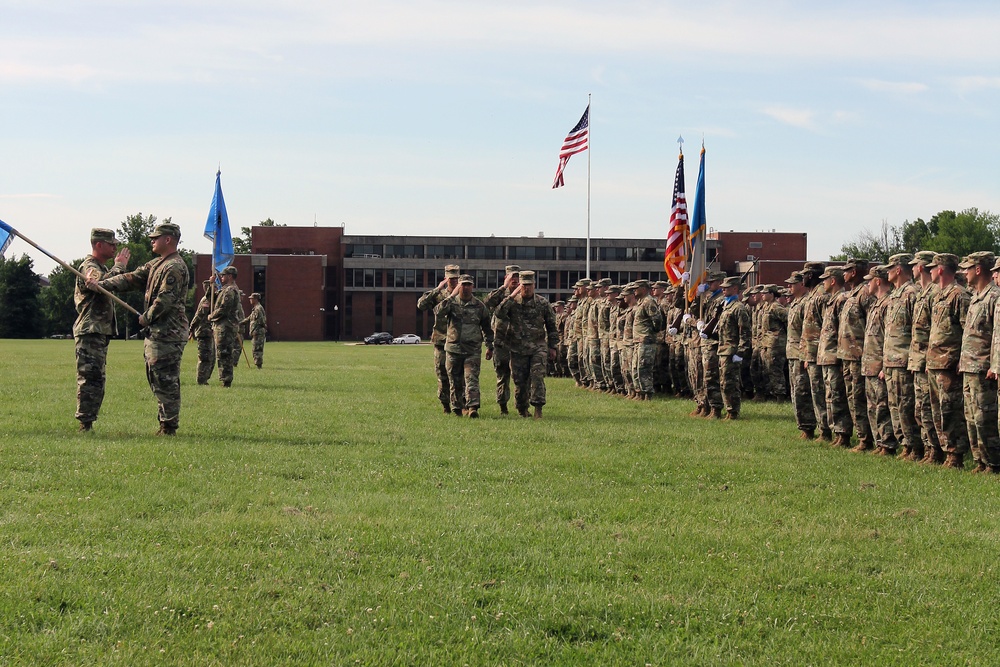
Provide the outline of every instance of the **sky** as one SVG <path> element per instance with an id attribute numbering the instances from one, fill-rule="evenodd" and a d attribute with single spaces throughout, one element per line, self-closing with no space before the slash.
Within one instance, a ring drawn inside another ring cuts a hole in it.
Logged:
<path id="1" fill-rule="evenodd" d="M 694 199 L 700 144 L 705 144 L 707 226 L 721 230 L 807 232 L 810 259 L 826 259 L 863 230 L 972 207 L 1000 213 L 1000 5 L 994 2 L 798 2 L 550 1 L 409 0 L 240 2 L 0 0 L 0 218 L 64 261 L 87 255 L 91 227 L 117 228 L 126 216 L 141 212 L 182 225 L 182 247 L 209 253 L 212 245 L 202 236 L 219 168 L 233 232 L 268 218 L 287 225 L 344 226 L 346 234 L 584 237 L 588 213 L 588 156 L 590 164 L 590 226 L 592 238 L 666 238 L 679 138 L 683 136 L 688 200 Z M 565 188 L 551 190 L 560 144 L 587 106 L 591 94 L 591 151 L 574 156 L 565 170 Z M 57 265 L 16 238 L 6 256 L 31 255 L 40 274 Z"/>

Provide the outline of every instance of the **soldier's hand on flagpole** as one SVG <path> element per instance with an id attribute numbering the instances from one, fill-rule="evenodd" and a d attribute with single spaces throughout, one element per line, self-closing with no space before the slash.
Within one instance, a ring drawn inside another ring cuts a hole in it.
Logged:
<path id="1" fill-rule="evenodd" d="M 737 355 L 734 354 L 732 357 L 732 361 L 738 363 L 742 362 L 743 358 L 741 356 Z"/>
<path id="2" fill-rule="evenodd" d="M 685 271 L 681 276 L 681 282 L 684 284 L 689 284 L 691 276 L 690 272 Z"/>
<path id="3" fill-rule="evenodd" d="M 683 317 L 682 318 L 682 323 L 686 323 L 693 317 L 691 313 L 684 313 Z"/>
<path id="4" fill-rule="evenodd" d="M 675 335 L 679 332 L 678 331 L 676 328 L 672 327 L 668 329 L 668 333 L 671 335 Z"/>
<path id="5" fill-rule="evenodd" d="M 138 319 L 140 326 L 144 327 L 148 327 L 149 324 L 144 315 L 140 315 Z"/>

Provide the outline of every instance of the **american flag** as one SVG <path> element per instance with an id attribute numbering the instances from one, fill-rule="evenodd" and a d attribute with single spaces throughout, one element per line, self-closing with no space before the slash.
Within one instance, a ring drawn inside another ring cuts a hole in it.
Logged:
<path id="1" fill-rule="evenodd" d="M 665 249 L 664 268 L 671 283 L 675 286 L 681 283 L 686 264 L 686 248 L 688 241 L 688 217 L 685 190 L 684 165 L 684 158 L 681 152 L 676 172 L 668 232 Z"/>
<path id="2" fill-rule="evenodd" d="M 552 189 L 564 186 L 563 171 L 571 156 L 587 150 L 589 146 L 589 104 L 580 120 L 567 135 L 560 150 L 558 167 Z"/>

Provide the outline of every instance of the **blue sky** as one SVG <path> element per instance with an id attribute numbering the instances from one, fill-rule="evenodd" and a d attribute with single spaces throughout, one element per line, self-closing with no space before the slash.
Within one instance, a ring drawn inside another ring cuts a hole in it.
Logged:
<path id="1" fill-rule="evenodd" d="M 233 231 L 269 217 L 289 225 L 345 226 L 347 234 L 527 235 L 584 236 L 586 227 L 587 153 L 575 156 L 566 168 L 566 188 L 550 190 L 561 142 L 593 95 L 591 228 L 593 237 L 665 237 L 679 134 L 685 138 L 688 195 L 693 196 L 701 137 L 707 146 L 708 224 L 719 230 L 773 229 L 809 233 L 809 256 L 824 259 L 863 229 L 970 207 L 1000 212 L 1000 5 L 983 2 L 528 2 L 373 1 L 365 2 L 90 2 L 0 1 L 0 218 L 65 260 L 85 255 L 91 226 L 116 227 L 126 215 L 140 211 L 181 224 L 184 246 L 205 253 L 211 245 L 201 236 L 219 164 Z M 28 252 L 44 274 L 55 264 L 17 240 L 7 256 Z"/>

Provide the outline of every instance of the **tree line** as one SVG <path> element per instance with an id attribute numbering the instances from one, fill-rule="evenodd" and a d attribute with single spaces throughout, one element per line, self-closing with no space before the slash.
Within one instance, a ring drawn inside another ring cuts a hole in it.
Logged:
<path id="1" fill-rule="evenodd" d="M 920 218 L 897 225 L 890 225 L 884 219 L 879 229 L 865 229 L 853 240 L 843 245 L 840 253 L 831 256 L 832 261 L 844 261 L 852 257 L 864 258 L 878 262 L 886 262 L 890 256 L 900 253 L 913 253 L 922 250 L 954 254 L 961 257 L 977 251 L 990 251 L 1000 256 L 1000 215 L 974 208 L 969 208 L 959 212 L 948 210 L 939 212 L 926 221 Z"/>

